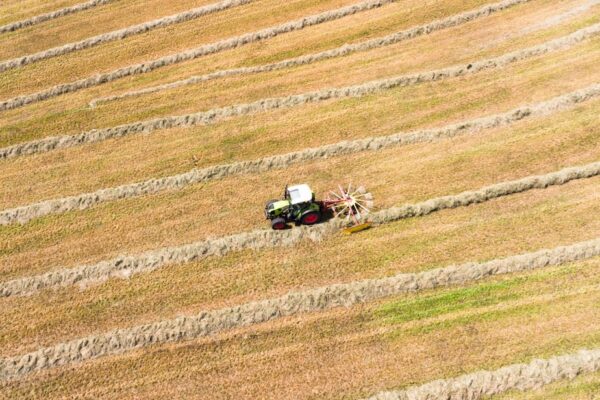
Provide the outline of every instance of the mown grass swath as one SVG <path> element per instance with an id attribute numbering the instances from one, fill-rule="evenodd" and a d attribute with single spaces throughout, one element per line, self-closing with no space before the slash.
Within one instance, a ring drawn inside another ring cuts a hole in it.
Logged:
<path id="1" fill-rule="evenodd" d="M 0 225 L 23 224 L 42 216 L 86 209 L 105 202 L 153 194 L 168 190 L 179 190 L 187 186 L 232 176 L 286 168 L 293 165 L 316 160 L 410 144 L 435 141 L 454 137 L 482 130 L 506 126 L 530 117 L 546 115 L 573 107 L 600 95 L 600 84 L 594 84 L 580 90 L 556 97 L 546 101 L 517 108 L 504 113 L 464 121 L 439 128 L 421 130 L 384 136 L 346 141 L 274 156 L 192 170 L 186 173 L 108 188 L 63 198 L 53 199 L 0 211 Z"/>
<path id="2" fill-rule="evenodd" d="M 144 33 L 156 29 L 184 22 L 198 18 L 202 16 L 225 10 L 238 6 L 250 3 L 255 0 L 225 0 L 220 2 L 196 8 L 177 14 L 157 19 L 95 36 L 76 42 L 63 45 L 31 54 L 0 62 L 0 72 L 24 66 L 39 61 L 81 50 L 89 48 L 116 40 L 121 40 L 134 35 Z"/>
<path id="3" fill-rule="evenodd" d="M 369 0 L 363 2 L 299 19 L 261 30 L 226 39 L 145 62 L 124 67 L 108 72 L 99 74 L 72 82 L 55 86 L 49 89 L 30 95 L 8 100 L 0 103 L 0 110 L 12 109 L 27 104 L 64 94 L 110 82 L 124 77 L 146 73 L 167 66 L 195 59 L 204 56 L 243 46 L 247 44 L 262 41 L 286 33 L 301 30 L 308 27 L 328 22 L 361 12 L 374 9 L 398 0 Z M 9 69 L 16 67 L 17 61 L 11 60 L 0 65 L 0 72 Z"/>
<path id="4" fill-rule="evenodd" d="M 461 25 L 479 18 L 488 16 L 516 5 L 524 3 L 530 0 L 505 0 L 500 2 L 483 6 L 477 9 L 458 14 L 422 25 L 388 35 L 353 44 L 345 44 L 336 48 L 285 60 L 269 64 L 216 71 L 205 75 L 191 77 L 171 83 L 130 91 L 122 94 L 95 99 L 90 102 L 90 106 L 94 107 L 102 103 L 143 95 L 231 76 L 251 74 L 266 72 L 299 66 L 333 58 L 345 56 L 357 52 L 366 51 L 394 44 L 445 29 Z"/>
<path id="5" fill-rule="evenodd" d="M 343 227 L 343 221 L 336 218 L 320 225 L 283 231 L 265 230 L 256 230 L 202 241 L 178 247 L 162 248 L 131 256 L 122 256 L 95 264 L 59 270 L 36 276 L 23 278 L 0 283 L 0 298 L 18 295 L 30 295 L 44 289 L 61 287 L 76 284 L 106 280 L 112 277 L 129 277 L 133 274 L 152 271 L 166 266 L 194 261 L 212 256 L 223 256 L 231 252 L 249 249 L 257 250 L 261 249 L 293 245 L 305 240 L 319 241 L 336 233 Z M 600 161 L 579 167 L 572 167 L 543 175 L 529 176 L 518 180 L 503 182 L 488 186 L 479 189 L 431 199 L 413 204 L 407 204 L 378 211 L 369 215 L 374 224 L 384 224 L 408 218 L 424 216 L 438 211 L 481 203 L 492 199 L 536 189 L 543 189 L 551 186 L 562 185 L 574 180 L 584 179 L 600 175 Z"/>
<path id="6" fill-rule="evenodd" d="M 512 52 L 501 56 L 437 70 L 371 81 L 361 84 L 337 88 L 327 88 L 310 92 L 282 97 L 261 99 L 250 103 L 233 105 L 185 115 L 164 117 L 130 123 L 113 127 L 93 130 L 74 135 L 56 136 L 18 144 L 0 149 L 0 160 L 47 152 L 57 149 L 65 148 L 138 134 L 179 127 L 186 127 L 211 124 L 227 118 L 258 113 L 276 109 L 289 108 L 341 98 L 359 97 L 400 87 L 464 76 L 495 68 L 501 68 L 509 64 L 544 54 L 551 51 L 564 50 L 600 33 L 600 23 L 560 38 L 549 41 L 543 44 Z"/>
<path id="7" fill-rule="evenodd" d="M 479 263 L 470 263 L 411 274 L 400 274 L 391 277 L 331 285 L 305 291 L 295 292 L 276 298 L 252 302 L 233 307 L 211 311 L 205 311 L 193 316 L 177 318 L 134 327 L 115 330 L 107 333 L 74 340 L 41 349 L 37 351 L 0 360 L 0 379 L 6 380 L 25 375 L 32 372 L 109 355 L 118 354 L 147 346 L 192 339 L 240 327 L 261 323 L 288 316 L 363 303 L 398 294 L 472 282 L 491 276 L 532 270 L 600 256 L 600 238 L 589 241 Z"/>
<path id="8" fill-rule="evenodd" d="M 439 399 L 478 399 L 499 394 L 513 390 L 525 391 L 535 389 L 547 384 L 561 380 L 573 379 L 581 374 L 595 372 L 600 370 L 600 349 L 583 349 L 575 353 L 562 355 L 546 359 L 536 359 L 527 364 L 514 364 L 492 371 L 479 371 L 453 378 L 439 380 L 401 390 L 382 392 L 370 397 L 365 400 L 416 400 Z"/>
<path id="9" fill-rule="evenodd" d="M 92 0 L 68 7 L 67 7 L 51 12 L 39 15 L 23 20 L 0 26 L 0 33 L 10 32 L 37 24 L 71 14 L 87 10 L 91 8 L 111 2 L 112 0 Z"/>

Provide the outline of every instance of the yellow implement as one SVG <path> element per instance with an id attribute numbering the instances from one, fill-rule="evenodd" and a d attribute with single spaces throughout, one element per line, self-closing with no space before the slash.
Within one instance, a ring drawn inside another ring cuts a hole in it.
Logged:
<path id="1" fill-rule="evenodd" d="M 347 235 L 361 231 L 370 228 L 372 224 L 371 222 L 366 222 L 360 224 L 349 227 L 342 229 L 342 232 Z"/>

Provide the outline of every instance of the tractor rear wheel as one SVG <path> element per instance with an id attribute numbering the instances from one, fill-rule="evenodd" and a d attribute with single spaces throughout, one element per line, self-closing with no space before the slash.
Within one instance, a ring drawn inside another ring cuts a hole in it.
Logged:
<path id="1" fill-rule="evenodd" d="M 271 220 L 271 223 L 272 229 L 277 230 L 282 230 L 286 228 L 287 226 L 285 219 L 280 217 L 278 217 Z"/>
<path id="2" fill-rule="evenodd" d="M 304 213 L 301 218 L 301 223 L 305 225 L 312 225 L 320 221 L 321 217 L 321 214 L 317 211 L 309 211 L 305 213 Z"/>

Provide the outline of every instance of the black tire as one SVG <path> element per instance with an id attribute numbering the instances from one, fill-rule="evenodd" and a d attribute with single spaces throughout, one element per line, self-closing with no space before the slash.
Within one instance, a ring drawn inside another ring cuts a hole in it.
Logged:
<path id="1" fill-rule="evenodd" d="M 280 217 L 278 217 L 271 220 L 271 225 L 272 229 L 277 230 L 282 230 L 287 228 L 287 225 L 285 219 Z"/>
<path id="2" fill-rule="evenodd" d="M 321 214 L 317 211 L 306 211 L 301 217 L 301 223 L 304 225 L 312 225 L 318 223 L 321 219 Z"/>

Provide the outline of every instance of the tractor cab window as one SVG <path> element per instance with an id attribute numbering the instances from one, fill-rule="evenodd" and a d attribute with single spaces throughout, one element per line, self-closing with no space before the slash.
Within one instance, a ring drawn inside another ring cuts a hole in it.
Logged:
<path id="1" fill-rule="evenodd" d="M 311 202 L 313 199 L 313 193 L 309 186 L 305 184 L 301 185 L 297 185 L 289 187 L 287 191 L 289 195 L 290 203 L 293 205 L 303 203 Z"/>

